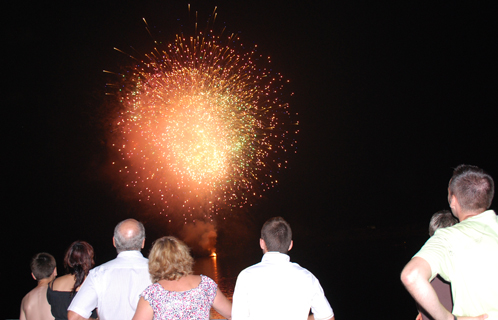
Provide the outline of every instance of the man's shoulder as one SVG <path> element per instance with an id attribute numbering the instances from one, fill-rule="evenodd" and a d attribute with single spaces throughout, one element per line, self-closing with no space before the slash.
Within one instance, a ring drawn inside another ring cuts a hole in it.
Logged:
<path id="1" fill-rule="evenodd" d="M 257 263 L 247 267 L 240 272 L 240 274 L 243 274 L 253 272 L 251 271 L 257 270 L 261 268 L 261 264 L 263 264 L 260 262 L 258 263 Z"/>
<path id="2" fill-rule="evenodd" d="M 487 233 L 490 231 L 496 235 L 498 230 L 498 218 L 493 210 L 488 210 L 480 214 L 465 220 L 450 227 L 442 228 L 437 230 L 433 237 L 435 237 L 447 240 L 453 241 L 452 237 L 453 238 L 457 239 L 464 239 L 468 237 L 475 237 L 476 234 Z"/>
<path id="3" fill-rule="evenodd" d="M 292 273 L 301 274 L 305 274 L 313 276 L 313 274 L 307 269 L 301 266 L 297 263 L 288 261 L 289 262 L 280 263 L 276 264 L 266 263 L 263 261 L 250 266 L 245 269 L 241 271 L 241 274 L 250 274 L 262 272 L 267 272 L 271 270 L 278 272 Z"/>
<path id="4" fill-rule="evenodd" d="M 290 262 L 289 264 L 289 268 L 291 273 L 299 274 L 307 278 L 316 278 L 313 273 L 306 268 L 305 268 L 294 262 Z"/>
<path id="5" fill-rule="evenodd" d="M 482 222 L 484 217 L 487 222 L 497 219 L 493 216 L 490 216 L 489 212 L 487 211 L 477 216 L 465 220 L 450 227 L 442 228 L 438 229 L 433 236 L 429 238 L 419 252 L 414 256 L 423 257 L 427 262 L 431 255 L 443 255 L 446 257 L 450 251 L 457 250 L 464 248 L 471 248 L 476 244 L 480 243 L 484 240 L 490 238 L 496 238 L 498 234 L 498 230 L 497 226 Z M 495 215 L 493 211 L 490 211 L 492 215 Z"/>
<path id="6" fill-rule="evenodd" d="M 115 258 L 110 260 L 106 262 L 101 264 L 90 270 L 90 272 L 98 272 L 106 269 L 113 266 L 114 265 L 118 262 L 118 258 L 117 257 Z"/>
<path id="7" fill-rule="evenodd" d="M 472 222 L 473 221 L 475 221 L 484 224 L 493 228 L 496 228 L 498 225 L 498 217 L 495 212 L 494 210 L 487 210 L 474 217 L 468 219 L 464 221 L 464 222 L 468 220 Z"/>
<path id="8" fill-rule="evenodd" d="M 90 270 L 90 272 L 95 274 L 105 272 L 105 271 L 119 268 L 120 269 L 127 268 L 131 269 L 138 268 L 142 269 L 144 268 L 148 269 L 148 259 L 144 257 L 139 251 L 138 254 L 134 253 L 135 254 L 120 254 L 115 258 L 104 263 Z"/>

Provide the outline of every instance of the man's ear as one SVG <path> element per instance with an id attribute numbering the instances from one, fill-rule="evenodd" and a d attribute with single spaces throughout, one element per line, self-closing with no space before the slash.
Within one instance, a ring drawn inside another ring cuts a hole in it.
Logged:
<path id="1" fill-rule="evenodd" d="M 456 196 L 454 194 L 450 196 L 449 200 L 449 204 L 451 209 L 454 214 L 458 214 L 456 213 L 460 209 L 460 205 Z"/>
<path id="2" fill-rule="evenodd" d="M 291 239 L 291 242 L 289 246 L 288 250 L 289 252 L 292 248 L 293 246 L 293 242 Z"/>
<path id="3" fill-rule="evenodd" d="M 115 241 L 115 237 L 113 237 L 113 246 L 116 247 Z"/>
<path id="4" fill-rule="evenodd" d="M 453 194 L 450 198 L 450 207 L 453 214 L 460 222 L 463 221 L 462 218 L 462 209 L 458 200 L 456 196 L 454 195 Z"/>
<path id="5" fill-rule="evenodd" d="M 143 249 L 145 244 L 145 237 L 142 242 L 142 244 L 141 248 Z"/>
<path id="6" fill-rule="evenodd" d="M 458 202 L 454 194 L 449 197 L 449 202 L 450 208 L 454 209 L 456 204 L 456 202 Z"/>
<path id="7" fill-rule="evenodd" d="M 267 251 L 267 249 L 265 241 L 261 238 L 260 239 L 260 247 L 263 251 L 265 254 Z"/>

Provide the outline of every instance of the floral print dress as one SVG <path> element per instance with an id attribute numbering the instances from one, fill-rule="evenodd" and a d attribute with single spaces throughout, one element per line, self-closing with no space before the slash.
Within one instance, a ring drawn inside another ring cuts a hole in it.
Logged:
<path id="1" fill-rule="evenodd" d="M 159 283 L 155 283 L 148 286 L 140 296 L 144 298 L 149 303 L 153 310 L 154 314 L 154 320 L 167 320 L 165 319 L 186 320 L 195 319 L 202 320 L 209 319 L 210 314 L 210 310 L 217 292 L 217 284 L 209 277 L 201 275 L 201 282 L 197 287 L 187 291 L 178 292 L 165 290 Z"/>

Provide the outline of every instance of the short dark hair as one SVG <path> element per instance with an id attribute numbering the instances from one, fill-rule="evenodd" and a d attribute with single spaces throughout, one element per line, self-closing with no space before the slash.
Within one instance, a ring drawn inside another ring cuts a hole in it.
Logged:
<path id="1" fill-rule="evenodd" d="M 31 270 L 34 276 L 37 281 L 48 278 L 52 275 L 56 266 L 56 262 L 54 257 L 50 254 L 43 252 L 35 255 L 32 259 L 30 264 Z"/>
<path id="2" fill-rule="evenodd" d="M 94 258 L 94 250 L 92 246 L 88 243 L 84 241 L 75 241 L 70 245 L 65 254 L 64 261 L 64 266 L 67 272 L 75 276 L 75 281 L 74 285 L 72 289 L 72 293 L 75 294 L 77 289 L 83 282 L 85 278 L 88 274 L 91 268 L 95 265 Z"/>
<path id="3" fill-rule="evenodd" d="M 430 221 L 429 228 L 429 236 L 433 236 L 436 230 L 440 228 L 442 228 L 449 227 L 454 225 L 459 222 L 458 221 L 449 210 L 442 210 L 433 214 Z"/>
<path id="4" fill-rule="evenodd" d="M 494 193 L 494 182 L 491 176 L 481 169 L 476 166 L 468 165 L 460 165 L 454 169 L 453 175 L 449 183 L 450 196 L 455 195 L 462 209 L 468 211 L 483 210 L 483 211 L 489 208 L 493 199 Z"/>
<path id="5" fill-rule="evenodd" d="M 292 231 L 290 225 L 281 217 L 275 217 L 266 221 L 261 230 L 261 237 L 265 242 L 268 251 L 277 251 L 281 253 L 287 253 L 292 240 Z"/>

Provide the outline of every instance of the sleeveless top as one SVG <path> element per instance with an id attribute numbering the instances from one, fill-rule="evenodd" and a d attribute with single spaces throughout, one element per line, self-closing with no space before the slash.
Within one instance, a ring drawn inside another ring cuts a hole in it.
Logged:
<path id="1" fill-rule="evenodd" d="M 67 315 L 68 311 L 67 310 L 74 296 L 71 291 L 59 291 L 53 290 L 53 280 L 49 285 L 47 289 L 47 298 L 48 302 L 51 306 L 51 312 L 55 319 L 56 320 L 68 320 Z M 95 308 L 92 312 L 91 318 L 97 318 L 98 316 Z"/>

